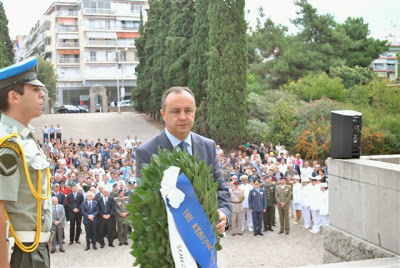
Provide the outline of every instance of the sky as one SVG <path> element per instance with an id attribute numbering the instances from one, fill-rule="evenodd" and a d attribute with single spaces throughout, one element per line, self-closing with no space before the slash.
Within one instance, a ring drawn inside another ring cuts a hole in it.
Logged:
<path id="1" fill-rule="evenodd" d="M 338 22 L 343 22 L 349 17 L 363 17 L 365 22 L 369 24 L 371 35 L 375 38 L 383 39 L 389 34 L 400 36 L 400 0 L 308 0 L 317 9 L 319 14 L 331 13 Z M 29 33 L 30 30 L 41 17 L 54 0 L 0 0 L 3 4 L 10 25 L 8 25 L 11 39 L 15 39 L 17 35 L 23 35 Z M 269 17 L 277 24 L 281 24 L 289 27 L 289 33 L 296 33 L 296 28 L 290 23 L 290 19 L 296 18 L 297 7 L 293 4 L 293 0 L 246 0 L 246 18 L 249 22 L 251 26 L 255 26 L 258 15 L 258 8 L 263 7 L 265 14 Z M 70 2 L 75 0 L 63 0 Z"/>

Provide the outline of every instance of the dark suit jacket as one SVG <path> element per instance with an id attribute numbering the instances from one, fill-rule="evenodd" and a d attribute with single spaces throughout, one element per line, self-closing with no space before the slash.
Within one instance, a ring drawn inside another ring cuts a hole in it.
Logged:
<path id="1" fill-rule="evenodd" d="M 256 212 L 260 212 L 267 208 L 267 206 L 266 193 L 264 189 L 260 187 L 259 190 L 259 194 L 254 187 L 249 193 L 249 208 L 255 211 Z"/>
<path id="2" fill-rule="evenodd" d="M 74 195 L 72 192 L 67 195 L 67 207 L 70 212 L 70 217 L 72 217 L 75 213 L 72 211 L 76 208 L 78 208 L 80 211 L 81 204 L 83 203 L 84 199 L 83 194 L 79 193 L 77 193 L 76 200 L 74 199 Z M 81 211 L 78 212 L 77 215 L 81 215 Z"/>
<path id="3" fill-rule="evenodd" d="M 200 160 L 204 160 L 208 166 L 212 165 L 213 167 L 212 172 L 214 180 L 219 182 L 218 191 L 218 204 L 219 210 L 223 212 L 227 216 L 229 223 L 232 216 L 232 207 L 230 201 L 230 193 L 225 183 L 222 179 L 220 170 L 218 165 L 218 161 L 216 153 L 216 145 L 214 141 L 199 135 L 192 132 L 191 134 L 192 140 L 192 150 L 194 155 L 197 151 Z M 144 163 L 149 163 L 153 154 L 158 154 L 158 148 L 167 149 L 173 152 L 173 147 L 164 130 L 157 136 L 152 139 L 141 146 L 136 151 L 136 166 L 137 178 L 140 178 L 141 165 Z"/>
<path id="4" fill-rule="evenodd" d="M 91 211 L 88 205 L 88 201 L 86 200 L 82 203 L 81 207 L 81 211 L 83 216 L 83 223 L 86 224 L 91 220 L 88 219 L 88 215 L 93 215 L 94 217 L 94 218 L 93 222 L 97 222 L 97 218 L 99 211 L 99 206 L 97 201 L 93 200 L 92 201 L 92 207 Z"/>
<path id="5" fill-rule="evenodd" d="M 103 197 L 99 199 L 98 198 L 99 210 L 99 217 L 101 217 L 104 215 L 111 215 L 111 217 L 114 217 L 115 204 L 115 200 L 109 196 L 108 197 L 107 207 L 105 207 L 104 201 Z"/>
<path id="6" fill-rule="evenodd" d="M 55 196 L 56 196 L 58 200 L 58 204 L 60 204 L 64 206 L 65 204 L 65 194 L 59 191 L 56 195 L 55 192 L 52 192 L 52 197 Z"/>

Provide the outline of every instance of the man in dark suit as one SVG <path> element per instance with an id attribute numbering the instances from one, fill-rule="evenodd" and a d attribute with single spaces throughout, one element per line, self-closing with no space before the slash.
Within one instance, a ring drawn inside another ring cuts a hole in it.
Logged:
<path id="1" fill-rule="evenodd" d="M 96 243 L 96 232 L 97 218 L 99 211 L 98 201 L 93 200 L 94 195 L 90 190 L 86 195 L 86 201 L 83 202 L 81 206 L 81 210 L 83 217 L 83 222 L 85 226 L 86 236 L 86 241 L 87 245 L 85 249 L 86 251 L 90 249 L 90 243 L 92 243 L 94 251 L 95 250 L 97 250 Z"/>
<path id="2" fill-rule="evenodd" d="M 78 186 L 74 185 L 70 188 L 72 192 L 68 194 L 67 199 L 67 206 L 70 224 L 70 241 L 69 245 L 72 245 L 74 241 L 79 244 L 80 244 L 79 239 L 81 231 L 81 227 L 82 215 L 80 209 L 82 202 L 83 204 L 84 198 L 82 194 L 77 192 L 77 187 Z"/>
<path id="3" fill-rule="evenodd" d="M 107 233 L 108 243 L 109 247 L 114 247 L 113 242 L 114 237 L 113 228 L 113 223 L 115 220 L 114 213 L 115 207 L 115 203 L 114 199 L 109 196 L 109 193 L 107 189 L 103 189 L 103 197 L 98 200 L 99 206 L 99 217 L 98 215 L 99 221 L 99 237 L 101 248 L 104 248 L 105 243 L 104 240 L 105 232 L 104 234 L 105 229 Z"/>
<path id="4" fill-rule="evenodd" d="M 218 187 L 218 204 L 219 222 L 217 226 L 219 233 L 223 233 L 228 225 L 232 215 L 232 207 L 230 201 L 230 193 L 225 183 L 222 179 L 220 170 L 218 165 L 218 161 L 216 153 L 216 145 L 214 141 L 201 136 L 192 132 L 191 131 L 194 121 L 196 109 L 194 95 L 190 89 L 185 87 L 172 87 L 163 94 L 161 102 L 161 108 L 160 112 L 165 122 L 166 126 L 165 130 L 155 137 L 141 146 L 136 151 L 136 167 L 137 177 L 140 178 L 140 171 L 143 163 L 149 163 L 153 154 L 158 154 L 158 148 L 167 149 L 171 151 L 176 147 L 178 147 L 192 155 L 197 152 L 200 160 L 204 160 L 208 166 L 211 165 L 213 166 L 212 172 L 214 180 L 219 182 Z"/>
<path id="5" fill-rule="evenodd" d="M 262 188 L 260 188 L 260 184 L 259 181 L 255 181 L 254 186 L 255 188 L 250 191 L 249 196 L 249 207 L 252 214 L 253 225 L 254 229 L 254 236 L 259 235 L 263 236 L 262 229 L 263 214 L 264 212 L 265 214 L 267 205 L 266 194 L 265 190 Z"/>
<path id="6" fill-rule="evenodd" d="M 65 194 L 59 191 L 60 187 L 61 186 L 57 183 L 56 182 L 53 186 L 53 190 L 52 195 L 53 196 L 57 197 L 58 201 L 58 205 L 59 204 L 63 206 L 65 205 Z"/>

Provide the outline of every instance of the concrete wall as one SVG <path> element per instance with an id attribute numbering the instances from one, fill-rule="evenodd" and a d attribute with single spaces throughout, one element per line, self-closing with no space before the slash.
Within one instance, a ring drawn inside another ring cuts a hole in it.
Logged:
<path id="1" fill-rule="evenodd" d="M 400 155 L 390 156 L 368 156 L 357 159 L 328 159 L 329 173 L 329 192 L 330 226 L 324 230 L 324 244 L 326 251 L 324 258 L 324 263 L 343 261 L 349 261 L 396 256 L 400 255 Z"/>

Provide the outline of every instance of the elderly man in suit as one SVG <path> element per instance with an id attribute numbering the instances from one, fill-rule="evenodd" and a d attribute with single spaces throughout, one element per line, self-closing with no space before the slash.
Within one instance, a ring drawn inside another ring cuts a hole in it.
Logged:
<path id="1" fill-rule="evenodd" d="M 98 201 L 93 200 L 94 194 L 90 191 L 89 190 L 86 194 L 86 200 L 82 203 L 81 207 L 81 211 L 83 216 L 83 222 L 85 226 L 86 236 L 86 241 L 87 245 L 85 249 L 86 251 L 90 249 L 90 243 L 92 243 L 94 251 L 95 250 L 97 250 L 96 243 L 96 232 L 97 218 L 99 211 Z"/>
<path id="2" fill-rule="evenodd" d="M 54 196 L 53 198 L 52 196 L 52 225 L 51 229 L 54 233 L 53 240 L 52 238 L 51 244 L 52 250 L 51 248 L 51 253 L 55 253 L 57 244 L 58 241 L 59 249 L 61 252 L 65 252 L 64 248 L 63 247 L 63 238 L 65 223 L 65 210 L 63 205 L 58 204 L 58 198 Z"/>
<path id="3" fill-rule="evenodd" d="M 263 213 L 267 212 L 266 211 L 267 205 L 266 193 L 264 189 L 260 188 L 260 184 L 259 181 L 255 181 L 254 184 L 254 189 L 251 190 L 249 194 L 249 207 L 252 214 L 252 217 L 254 229 L 254 236 L 258 235 L 263 236 L 262 229 Z"/>
<path id="4" fill-rule="evenodd" d="M 104 248 L 105 244 L 104 239 L 105 234 L 104 231 L 106 230 L 107 234 L 108 242 L 109 247 L 114 247 L 113 242 L 114 237 L 113 228 L 113 224 L 115 220 L 114 209 L 115 211 L 115 200 L 109 196 L 109 193 L 107 189 L 103 189 L 103 197 L 98 200 L 99 206 L 99 212 L 98 216 L 99 220 L 99 232 L 100 248 Z"/>
<path id="5" fill-rule="evenodd" d="M 218 204 L 219 222 L 217 226 L 219 233 L 223 233 L 228 225 L 232 214 L 232 207 L 230 201 L 230 193 L 225 183 L 222 179 L 216 152 L 216 145 L 214 141 L 201 136 L 192 132 L 191 131 L 194 121 L 196 109 L 194 95 L 190 89 L 186 87 L 173 87 L 164 92 L 161 101 L 161 108 L 160 112 L 165 122 L 166 126 L 165 130 L 155 137 L 141 146 L 136 151 L 136 167 L 137 177 L 140 178 L 140 171 L 143 163 L 149 163 L 153 154 L 158 154 L 158 148 L 169 149 L 171 152 L 176 146 L 192 155 L 197 152 L 200 160 L 204 160 L 208 166 L 213 165 L 212 172 L 214 180 L 219 182 L 218 187 Z"/>
<path id="6" fill-rule="evenodd" d="M 81 230 L 82 214 L 80 208 L 84 200 L 83 194 L 79 193 L 78 193 L 76 184 L 71 187 L 72 192 L 68 194 L 67 199 L 67 206 L 70 224 L 70 241 L 69 245 L 72 245 L 74 241 L 79 244 L 81 243 L 79 241 Z"/>

